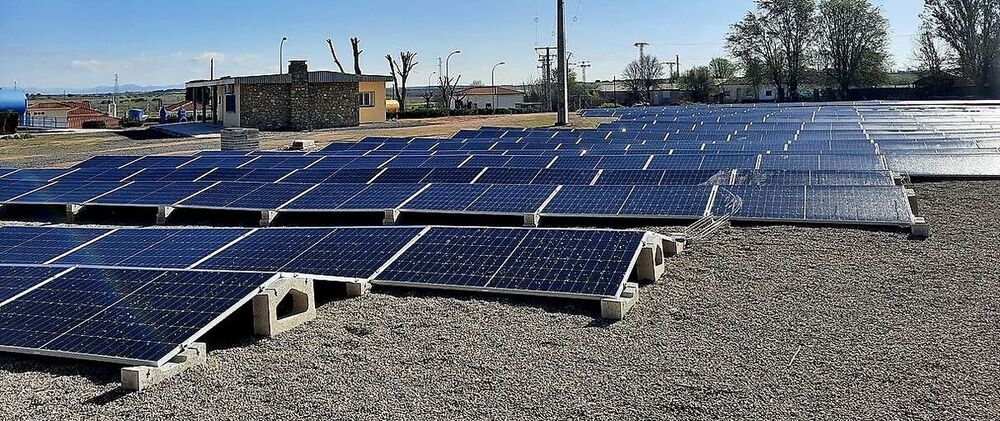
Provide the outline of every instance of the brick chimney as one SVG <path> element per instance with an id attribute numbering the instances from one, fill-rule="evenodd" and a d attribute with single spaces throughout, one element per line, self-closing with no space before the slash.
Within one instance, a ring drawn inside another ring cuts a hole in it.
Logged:
<path id="1" fill-rule="evenodd" d="M 290 97 L 290 122 L 292 130 L 312 130 L 312 125 L 309 116 L 310 104 L 308 78 L 308 68 L 306 60 L 289 60 L 288 71 L 291 78 Z"/>

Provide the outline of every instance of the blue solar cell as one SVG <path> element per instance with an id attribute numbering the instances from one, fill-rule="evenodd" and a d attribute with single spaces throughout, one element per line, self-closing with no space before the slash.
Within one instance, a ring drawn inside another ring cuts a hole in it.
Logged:
<path id="1" fill-rule="evenodd" d="M 285 210 L 334 210 L 355 196 L 362 191 L 369 187 L 369 185 L 363 184 L 322 184 L 299 197 L 284 207 Z"/>
<path id="2" fill-rule="evenodd" d="M 541 212 L 545 214 L 591 216 L 605 215 L 616 215 L 619 211 L 633 189 L 633 186 L 563 186 Z"/>
<path id="3" fill-rule="evenodd" d="M 515 156 L 510 156 L 510 160 L 504 165 L 509 168 L 544 168 L 550 164 L 555 157 L 548 156 L 513 155 Z"/>
<path id="4" fill-rule="evenodd" d="M 508 156 L 496 155 L 473 155 L 469 160 L 462 164 L 461 168 L 475 168 L 498 167 L 504 167 L 512 158 Z"/>
<path id="5" fill-rule="evenodd" d="M 491 185 L 483 184 L 433 184 L 410 201 L 404 207 L 405 209 L 410 210 L 461 211 L 468 207 L 488 189 Z"/>
<path id="6" fill-rule="evenodd" d="M 905 191 L 902 186 L 879 187 L 869 186 L 811 186 L 806 191 L 806 219 L 812 221 L 846 223 L 909 225 L 913 222 L 913 217 Z"/>
<path id="7" fill-rule="evenodd" d="M 44 352 L 67 353 L 78 358 L 134 364 L 160 365 L 181 350 L 181 346 L 195 340 L 199 333 L 249 299 L 273 275 L 256 273 L 223 273 L 77 268 L 41 286 L 0 308 L 0 346 L 16 347 L 15 351 L 33 353 Z"/>
<path id="8" fill-rule="evenodd" d="M 703 160 L 700 169 L 705 170 L 747 169 L 752 169 L 756 167 L 757 155 L 706 155 Z"/>
<path id="9" fill-rule="evenodd" d="M 447 155 L 443 156 L 431 156 L 424 162 L 419 165 L 425 167 L 448 168 L 456 168 L 470 157 L 468 155 Z"/>
<path id="10" fill-rule="evenodd" d="M 112 182 L 122 181 L 136 173 L 139 170 L 129 169 L 124 169 L 100 167 L 83 167 L 78 170 L 59 178 L 59 182 L 89 182 L 93 181 Z"/>
<path id="11" fill-rule="evenodd" d="M 236 168 L 241 166 L 252 160 L 258 159 L 258 156 L 247 156 L 239 155 L 235 156 L 227 155 L 221 156 L 200 156 L 195 159 L 184 164 L 181 168 L 201 168 L 205 169 L 218 168 Z"/>
<path id="12" fill-rule="evenodd" d="M 873 155 L 823 155 L 819 156 L 820 165 L 818 169 L 823 170 L 871 171 L 885 169 L 879 156 Z"/>
<path id="13" fill-rule="evenodd" d="M 359 193 L 339 206 L 338 210 L 373 210 L 396 209 L 400 207 L 405 201 L 422 189 L 426 185 L 420 184 L 374 184 L 369 186 Z"/>
<path id="14" fill-rule="evenodd" d="M 700 218 L 705 214 L 712 189 L 710 186 L 635 186 L 618 214 L 632 216 L 667 218 L 677 217 L 682 218 Z"/>
<path id="15" fill-rule="evenodd" d="M 288 156 L 283 155 L 274 155 L 262 156 L 241 166 L 240 168 L 247 169 L 286 169 L 290 170 L 306 168 L 323 157 L 294 155 Z"/>
<path id="16" fill-rule="evenodd" d="M 0 263 L 15 264 L 42 264 L 96 238 L 109 232 L 107 229 L 32 227 L 23 227 L 5 226 L 0 228 Z"/>
<path id="17" fill-rule="evenodd" d="M 260 271 L 276 272 L 280 270 L 306 250 L 310 246 L 328 235 L 333 229 L 299 229 L 267 229 L 259 230 L 228 247 L 198 265 L 198 269 Z"/>
<path id="18" fill-rule="evenodd" d="M 595 185 L 659 185 L 664 175 L 664 170 L 611 170 L 605 169 L 595 183 Z"/>
<path id="19" fill-rule="evenodd" d="M 536 185 L 506 185 L 498 184 L 493 185 L 463 210 L 470 212 L 509 214 L 521 214 L 536 213 L 555 190 L 556 186 Z"/>
<path id="20" fill-rule="evenodd" d="M 700 169 L 703 156 L 697 155 L 655 155 L 648 165 L 647 169 L 689 170 L 695 170 Z"/>
<path id="21" fill-rule="evenodd" d="M 567 156 L 559 156 L 552 164 L 549 168 L 568 169 L 596 169 L 601 160 L 602 156 Z"/>
<path id="22" fill-rule="evenodd" d="M 769 170 L 775 169 L 780 170 L 800 170 L 811 171 L 820 169 L 819 158 L 821 157 L 817 155 L 801 155 L 779 154 L 767 154 L 761 156 L 760 169 Z"/>
<path id="23" fill-rule="evenodd" d="M 58 264 L 153 268 L 184 268 L 188 267 L 250 231 L 242 229 L 120 229 L 54 262 Z"/>
<path id="24" fill-rule="evenodd" d="M 0 202 L 9 200 L 42 187 L 48 184 L 47 182 L 31 181 L 16 181 L 0 180 Z"/>
<path id="25" fill-rule="evenodd" d="M 72 182 L 57 182 L 55 183 L 14 199 L 9 203 L 30 204 L 47 204 L 51 205 L 72 204 L 80 204 L 110 192 L 125 185 L 126 184 L 115 182 L 84 182 L 80 183 Z"/>
<path id="26" fill-rule="evenodd" d="M 269 183 L 275 182 L 282 179 L 290 174 L 293 170 L 287 169 L 257 169 L 235 168 L 218 168 L 197 179 L 197 181 L 233 181 L 246 182 Z"/>
<path id="27" fill-rule="evenodd" d="M 539 173 L 531 182 L 531 184 L 562 185 L 587 185 L 591 184 L 598 174 L 597 170 L 554 169 L 542 169 Z"/>
<path id="28" fill-rule="evenodd" d="M 314 186 L 312 185 L 304 184 L 282 183 L 277 184 L 264 184 L 254 189 L 245 195 L 224 205 L 226 208 L 245 209 L 277 209 Z M 217 188 L 240 188 L 241 186 L 237 183 L 223 183 Z M 197 194 L 194 198 L 198 198 Z"/>
<path id="29" fill-rule="evenodd" d="M 888 171 L 815 171 L 810 174 L 810 185 L 839 185 L 846 186 L 850 185 L 863 186 L 890 186 L 894 185 L 894 181 L 891 175 Z"/>
<path id="30" fill-rule="evenodd" d="M 213 183 L 205 182 L 177 182 L 173 183 L 153 182 L 133 182 L 126 186 L 93 200 L 88 204 L 114 206 L 167 206 L 175 204 L 213 185 Z"/>
<path id="31" fill-rule="evenodd" d="M 665 170 L 663 179 L 661 181 L 660 185 L 730 185 L 731 171 L 725 170 Z"/>
<path id="32" fill-rule="evenodd" d="M 66 270 L 65 268 L 51 267 L 23 266 L 0 266 L 0 302 L 5 301 L 46 280 Z"/>
<path id="33" fill-rule="evenodd" d="M 778 186 L 802 186 L 810 184 L 810 172 L 799 170 L 742 170 L 737 172 L 734 184 L 739 185 Z"/>
<path id="34" fill-rule="evenodd" d="M 120 168 L 152 168 L 156 167 L 161 168 L 176 168 L 194 159 L 194 157 L 186 156 L 145 156 L 134 161 Z"/>
<path id="35" fill-rule="evenodd" d="M 603 156 L 598 165 L 598 168 L 608 170 L 640 170 L 644 168 L 650 156 L 641 154 L 639 155 L 609 156 Z"/>

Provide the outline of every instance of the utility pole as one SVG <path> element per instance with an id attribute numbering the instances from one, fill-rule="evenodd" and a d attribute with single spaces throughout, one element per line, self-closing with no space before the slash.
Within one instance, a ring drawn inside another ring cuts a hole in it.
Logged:
<path id="1" fill-rule="evenodd" d="M 540 55 L 539 60 L 540 64 L 539 68 L 543 70 L 543 80 L 545 87 L 546 104 L 545 109 L 548 111 L 553 111 L 552 106 L 551 76 L 552 74 L 551 66 L 552 58 L 552 51 L 556 47 L 546 46 L 544 47 L 536 47 L 535 50 Z M 544 51 L 544 55 L 542 55 L 542 51 Z"/>
<path id="2" fill-rule="evenodd" d="M 680 77 L 681 70 L 680 63 L 679 55 L 675 55 L 675 59 L 676 75 L 678 77 Z"/>
<path id="3" fill-rule="evenodd" d="M 669 72 L 668 79 L 672 79 L 674 76 L 674 69 L 675 63 L 673 62 L 669 62 L 665 64 L 667 64 L 669 68 Z"/>
<path id="4" fill-rule="evenodd" d="M 587 82 L 587 75 L 586 77 L 587 68 L 591 67 L 591 63 L 588 59 L 587 61 L 580 61 L 578 65 L 581 69 L 582 82 L 585 83 Z"/>
<path id="5" fill-rule="evenodd" d="M 640 60 L 643 58 L 644 54 L 644 48 L 649 45 L 649 43 L 641 41 L 635 43 L 634 46 L 639 49 L 639 56 Z"/>
<path id="6" fill-rule="evenodd" d="M 109 104 L 109 113 L 114 117 L 118 118 L 117 105 L 117 99 L 118 91 L 119 87 L 118 74 L 115 74 L 115 81 L 114 90 L 111 101 Z"/>
<path id="7" fill-rule="evenodd" d="M 555 126 L 566 126 L 568 123 L 568 78 L 566 41 L 565 22 L 565 14 L 564 12 L 565 0 L 557 0 L 557 33 L 558 77 L 561 85 L 561 89 L 558 112 Z"/>

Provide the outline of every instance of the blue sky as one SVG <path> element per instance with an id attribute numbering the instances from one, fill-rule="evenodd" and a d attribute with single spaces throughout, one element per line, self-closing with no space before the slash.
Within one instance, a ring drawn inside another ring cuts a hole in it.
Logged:
<path id="1" fill-rule="evenodd" d="M 4 0 L 0 23 L 0 86 L 20 85 L 45 88 L 82 87 L 113 84 L 113 73 L 119 73 L 121 84 L 170 85 L 208 76 L 208 57 L 216 57 L 216 76 L 277 72 L 279 39 L 287 35 L 284 58 L 309 60 L 311 70 L 334 67 L 324 40 L 333 37 L 344 67 L 351 67 L 349 36 L 358 35 L 363 41 L 362 71 L 387 74 L 386 52 L 417 51 L 419 63 L 409 84 L 422 86 L 437 67 L 437 58 L 457 48 L 464 52 L 451 60 L 451 75 L 461 74 L 463 82 L 478 80 L 490 84 L 490 70 L 499 60 L 508 63 L 497 71 L 497 83 L 518 83 L 538 77 L 533 47 L 554 44 L 554 0 L 439 0 L 325 1 L 287 0 L 201 1 L 192 3 L 98 0 Z M 752 0 L 566 0 L 571 60 L 589 60 L 588 80 L 613 78 L 637 53 L 632 43 L 641 40 L 651 43 L 647 51 L 664 59 L 679 54 L 683 68 L 706 63 L 713 57 L 724 54 L 723 38 L 729 26 L 752 7 Z M 912 34 L 916 31 L 923 0 L 874 0 L 890 19 L 895 67 L 905 67 L 910 63 Z"/>

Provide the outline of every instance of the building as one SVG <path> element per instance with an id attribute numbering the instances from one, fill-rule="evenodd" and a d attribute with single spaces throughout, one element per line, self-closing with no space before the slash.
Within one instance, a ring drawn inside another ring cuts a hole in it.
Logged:
<path id="1" fill-rule="evenodd" d="M 209 114 L 207 120 L 220 123 L 225 127 L 243 127 L 267 130 L 306 130 L 336 127 L 356 126 L 361 123 L 386 122 L 386 82 L 391 81 L 391 77 L 379 75 L 359 75 L 328 71 L 308 71 L 306 60 L 291 60 L 288 67 L 288 73 L 251 76 L 228 77 L 212 80 L 191 81 L 186 84 L 187 99 L 195 101 L 195 115 L 202 106 L 219 112 Z"/>
<path id="2" fill-rule="evenodd" d="M 29 101 L 27 112 L 25 116 L 25 125 L 36 127 L 67 128 L 114 128 L 119 126 L 119 119 L 97 110 L 92 109 L 90 101 L 45 101 L 35 102 Z"/>
<path id="3" fill-rule="evenodd" d="M 749 83 L 745 77 L 734 77 L 719 85 L 722 92 L 722 103 L 729 103 L 762 102 L 771 102 L 776 101 L 778 94 L 777 89 L 773 85 L 767 84 L 761 86 L 756 89 Z"/>
<path id="4" fill-rule="evenodd" d="M 525 96 L 523 92 L 508 88 L 502 87 L 471 87 L 454 93 L 455 98 L 453 108 L 491 109 L 495 108 L 506 109 L 518 108 L 518 104 L 525 103 Z"/>
<path id="5" fill-rule="evenodd" d="M 601 97 L 603 102 L 624 105 L 633 105 L 647 103 L 655 106 L 674 105 L 690 99 L 690 91 L 682 88 L 665 80 L 659 82 L 649 93 L 651 98 L 647 98 L 646 92 L 635 92 L 630 89 L 630 84 L 621 80 L 599 81 L 594 82 L 595 89 Z"/>

